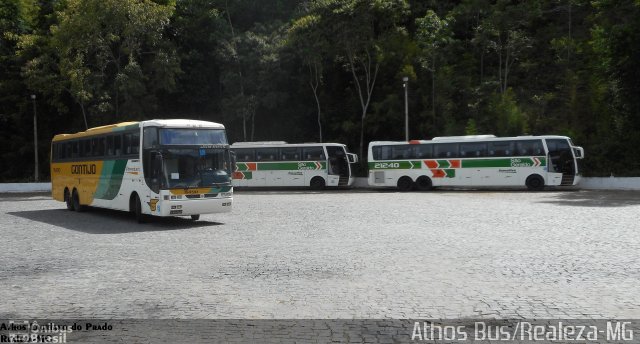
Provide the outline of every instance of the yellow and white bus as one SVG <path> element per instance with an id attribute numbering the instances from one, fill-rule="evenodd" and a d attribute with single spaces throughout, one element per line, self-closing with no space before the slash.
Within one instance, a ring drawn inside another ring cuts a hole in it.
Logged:
<path id="1" fill-rule="evenodd" d="M 437 137 L 430 140 L 414 140 L 407 142 L 391 142 L 375 141 L 370 143 L 368 148 L 369 186 L 395 187 L 404 192 L 412 189 L 427 190 L 439 186 L 525 186 L 531 190 L 540 190 L 547 186 L 565 186 L 577 184 L 580 178 L 578 160 L 583 158 L 584 152 L 581 147 L 574 146 L 570 138 L 563 136 L 538 136 L 496 137 L 492 135 Z"/>
<path id="2" fill-rule="evenodd" d="M 354 182 L 350 165 L 357 162 L 357 155 L 348 152 L 347 148 L 344 144 L 334 143 L 315 143 L 289 144 L 283 141 L 266 141 L 264 142 L 237 142 L 231 145 L 231 149 L 237 161 L 235 171 L 233 175 L 233 185 L 237 187 L 309 187 L 320 190 L 326 186 L 334 187 L 349 186 Z"/>
<path id="3" fill-rule="evenodd" d="M 82 211 L 87 206 L 99 207 L 133 212 L 138 221 L 143 222 L 146 215 L 163 216 L 190 216 L 195 221 L 202 214 L 232 211 L 233 189 L 231 182 L 232 163 L 225 128 L 222 124 L 194 120 L 168 119 L 128 122 L 92 128 L 84 132 L 57 135 L 52 139 L 51 162 L 52 195 L 55 200 L 66 202 L 68 210 Z"/>

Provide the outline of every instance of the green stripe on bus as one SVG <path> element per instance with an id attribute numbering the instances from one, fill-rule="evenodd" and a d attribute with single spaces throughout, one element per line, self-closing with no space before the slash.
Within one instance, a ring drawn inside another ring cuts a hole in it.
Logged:
<path id="1" fill-rule="evenodd" d="M 542 157 L 537 157 L 538 162 L 533 158 L 524 157 L 522 158 L 512 158 L 490 159 L 483 159 L 461 160 L 461 168 L 476 168 L 499 167 L 535 167 L 536 165 L 541 166 L 546 166 L 546 158 Z"/>
<path id="2" fill-rule="evenodd" d="M 439 169 L 440 168 L 447 168 L 451 166 L 449 161 L 447 160 L 437 160 Z"/>
<path id="3" fill-rule="evenodd" d="M 96 199 L 101 199 L 112 200 L 116 197 L 121 186 L 125 168 L 128 160 L 124 159 L 119 160 L 110 160 L 104 161 L 97 188 L 94 197 Z"/>
<path id="4" fill-rule="evenodd" d="M 256 168 L 258 171 L 277 170 L 322 170 L 326 169 L 326 162 L 258 162 Z"/>
<path id="5" fill-rule="evenodd" d="M 237 171 L 242 171 L 240 172 L 249 171 L 249 167 L 247 163 L 238 163 L 236 164 L 237 168 Z"/>
<path id="6" fill-rule="evenodd" d="M 547 159 L 544 157 L 520 157 L 516 158 L 498 158 L 476 159 L 453 159 L 456 160 L 460 160 L 461 164 L 460 168 L 465 168 L 518 167 L 531 167 L 546 166 Z M 368 162 L 369 170 L 392 169 L 418 169 L 422 168 L 422 161 L 379 161 L 377 162 Z M 445 169 L 451 168 L 451 164 L 449 160 L 439 159 L 435 160 L 438 164 L 438 168 Z"/>

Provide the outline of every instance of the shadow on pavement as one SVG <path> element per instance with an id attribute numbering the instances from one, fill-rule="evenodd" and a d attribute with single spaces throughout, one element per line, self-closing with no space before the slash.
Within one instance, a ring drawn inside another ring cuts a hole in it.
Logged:
<path id="1" fill-rule="evenodd" d="M 594 191 L 581 190 L 583 191 L 561 193 L 552 199 L 539 202 L 542 203 L 570 206 L 587 207 L 619 207 L 640 205 L 640 192 L 634 191 Z"/>
<path id="2" fill-rule="evenodd" d="M 187 218 L 171 217 L 147 217 L 147 223 L 141 224 L 137 223 L 131 214 L 127 212 L 97 208 L 90 208 L 86 211 L 81 213 L 71 211 L 64 209 L 52 209 L 8 212 L 8 214 L 34 221 L 40 222 L 59 227 L 90 234 L 120 234 L 153 231 L 177 230 L 190 228 L 223 225 L 221 223 L 203 220 L 197 221 L 193 221 Z"/>

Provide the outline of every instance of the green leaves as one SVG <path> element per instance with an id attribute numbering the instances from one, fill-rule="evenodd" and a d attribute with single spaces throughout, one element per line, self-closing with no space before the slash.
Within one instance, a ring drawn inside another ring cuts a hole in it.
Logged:
<path id="1" fill-rule="evenodd" d="M 175 84 L 175 76 L 179 70 L 173 44 L 162 37 L 169 22 L 173 9 L 170 5 L 164 6 L 150 1 L 120 0 L 89 1 L 79 0 L 69 0 L 65 9 L 57 13 L 59 24 L 52 27 L 51 41 L 60 61 L 60 74 L 68 84 L 67 88 L 75 100 L 83 107 L 88 105 L 89 115 L 105 114 L 104 111 L 114 111 L 108 117 L 93 124 L 101 124 L 105 122 L 140 116 L 154 107 L 154 93 L 161 91 L 171 91 Z"/>

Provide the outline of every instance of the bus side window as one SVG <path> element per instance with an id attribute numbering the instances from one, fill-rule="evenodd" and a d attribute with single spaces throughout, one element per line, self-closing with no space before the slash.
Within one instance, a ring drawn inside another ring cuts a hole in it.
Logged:
<path id="1" fill-rule="evenodd" d="M 123 137 L 123 154 L 126 155 L 130 154 L 130 148 L 131 134 L 124 134 Z"/>
<path id="2" fill-rule="evenodd" d="M 374 160 L 379 160 L 380 158 L 380 153 L 381 147 L 377 146 L 373 146 L 372 149 L 372 156 Z"/>
<path id="3" fill-rule="evenodd" d="M 106 154 L 109 156 L 113 156 L 114 154 L 114 140 L 113 136 L 108 136 L 106 139 Z"/>
<path id="4" fill-rule="evenodd" d="M 281 160 L 286 161 L 297 161 L 299 160 L 300 148 L 294 147 L 288 147 L 286 148 L 280 148 L 280 152 Z"/>
<path id="5" fill-rule="evenodd" d="M 115 136 L 114 137 L 114 146 L 113 144 L 114 151 L 114 155 L 117 156 L 121 155 L 122 148 L 121 139 L 122 141 L 122 137 L 121 135 L 117 135 Z"/>
<path id="6" fill-rule="evenodd" d="M 73 141 L 72 143 L 71 141 L 72 149 L 72 153 L 71 157 L 74 158 L 78 158 L 79 156 L 79 141 Z"/>
<path id="7" fill-rule="evenodd" d="M 58 154 L 58 144 L 54 143 L 52 143 L 52 162 L 55 162 L 59 159 Z"/>
<path id="8" fill-rule="evenodd" d="M 432 145 L 428 144 L 420 144 L 415 147 L 415 154 L 416 158 L 425 159 L 429 159 L 433 157 L 432 150 Z"/>
<path id="9" fill-rule="evenodd" d="M 67 159 L 71 158 L 71 142 L 68 142 L 64 143 L 64 158 Z"/>
<path id="10" fill-rule="evenodd" d="M 305 147 L 302 149 L 303 155 L 307 161 L 312 161 L 325 160 L 325 156 L 322 147 Z"/>
<path id="11" fill-rule="evenodd" d="M 395 160 L 404 159 L 411 158 L 409 157 L 413 155 L 413 146 L 411 145 L 395 145 L 390 147 L 392 147 L 392 158 Z"/>
<path id="12" fill-rule="evenodd" d="M 138 132 L 132 134 L 132 139 L 131 146 L 132 154 L 137 154 L 139 153 L 140 141 L 140 133 Z"/>
<path id="13" fill-rule="evenodd" d="M 234 152 L 236 156 L 237 161 L 242 162 L 250 162 L 255 160 L 255 153 L 253 149 L 235 149 Z"/>
<path id="14" fill-rule="evenodd" d="M 277 148 L 259 148 L 257 149 L 256 150 L 256 155 L 257 161 L 276 161 L 277 155 Z"/>
<path id="15" fill-rule="evenodd" d="M 99 137 L 101 138 L 96 138 L 92 139 L 92 150 L 93 156 L 99 157 L 104 155 L 104 151 L 105 139 L 104 137 Z"/>
<path id="16" fill-rule="evenodd" d="M 440 143 L 434 145 L 434 149 L 435 155 L 438 158 L 454 158 L 458 156 L 459 155 L 458 150 L 458 144 L 456 143 Z"/>

